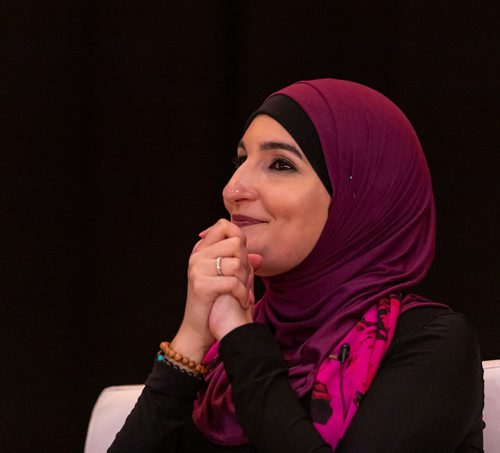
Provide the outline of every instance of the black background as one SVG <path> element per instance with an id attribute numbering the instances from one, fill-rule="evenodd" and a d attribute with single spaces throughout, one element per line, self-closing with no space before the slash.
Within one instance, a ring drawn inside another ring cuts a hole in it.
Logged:
<path id="1" fill-rule="evenodd" d="M 232 170 L 231 157 L 245 119 L 269 93 L 299 79 L 333 77 L 354 80 L 376 88 L 396 102 L 414 124 L 426 152 L 433 177 L 438 213 L 438 248 L 434 267 L 419 291 L 466 313 L 478 329 L 484 359 L 500 358 L 499 314 L 500 240 L 497 218 L 500 204 L 499 73 L 499 1 L 354 1 L 344 0 L 272 1 L 45 1 L 6 2 L 0 13 L 1 212 L 1 406 L 1 452 L 59 452 L 82 451 L 88 417 L 98 394 L 104 386 L 144 382 L 159 341 L 173 337 L 182 315 L 187 259 L 198 232 L 224 214 L 220 193 Z"/>

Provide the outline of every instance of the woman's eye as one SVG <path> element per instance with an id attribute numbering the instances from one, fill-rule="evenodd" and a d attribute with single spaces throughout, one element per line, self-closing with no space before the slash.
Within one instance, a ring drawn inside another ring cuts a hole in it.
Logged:
<path id="1" fill-rule="evenodd" d="M 247 157 L 248 156 L 242 155 L 241 156 L 237 156 L 233 157 L 233 163 L 235 167 L 236 168 L 240 167 L 245 161 Z"/>
<path id="2" fill-rule="evenodd" d="M 270 168 L 279 171 L 294 171 L 296 170 L 295 166 L 285 159 L 280 158 L 275 160 L 274 160 L 270 166 Z"/>

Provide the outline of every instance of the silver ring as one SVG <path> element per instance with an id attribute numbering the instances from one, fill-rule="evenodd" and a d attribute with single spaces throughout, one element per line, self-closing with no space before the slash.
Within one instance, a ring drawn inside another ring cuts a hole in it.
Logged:
<path id="1" fill-rule="evenodd" d="M 221 264 L 222 256 L 220 256 L 216 258 L 215 263 L 216 271 L 218 276 L 223 276 L 222 267 L 221 269 Z"/>

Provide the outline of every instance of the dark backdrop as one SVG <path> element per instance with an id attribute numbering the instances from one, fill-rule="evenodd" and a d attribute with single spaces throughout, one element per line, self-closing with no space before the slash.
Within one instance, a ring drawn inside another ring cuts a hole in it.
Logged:
<path id="1" fill-rule="evenodd" d="M 484 359 L 500 358 L 498 292 L 500 241 L 496 218 L 500 207 L 499 99 L 498 1 L 357 1 L 353 0 L 259 1 L 47 1 L 10 3 L 1 10 L 0 72 L 2 228 L 1 375 L 1 452 L 62 452 L 82 450 L 89 414 L 99 392 L 104 386 L 144 382 L 159 340 L 172 338 L 182 315 L 187 258 L 198 233 L 223 214 L 220 192 L 231 171 L 231 158 L 245 118 L 270 92 L 296 80 L 329 76 L 366 83 L 389 96 L 406 112 L 420 136 L 433 174 L 439 221 L 437 257 L 430 276 L 419 290 L 466 313 L 478 329 Z"/>

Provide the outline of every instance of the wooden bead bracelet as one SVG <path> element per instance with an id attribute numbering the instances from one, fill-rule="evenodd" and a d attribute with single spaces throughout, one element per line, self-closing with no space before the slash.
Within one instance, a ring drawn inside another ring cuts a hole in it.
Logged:
<path id="1" fill-rule="evenodd" d="M 166 357 L 173 361 L 178 363 L 190 369 L 194 373 L 198 375 L 204 376 L 208 372 L 208 368 L 200 362 L 200 363 L 195 362 L 191 360 L 179 353 L 175 351 L 170 348 L 170 342 L 165 341 L 160 343 L 160 349 Z"/>

